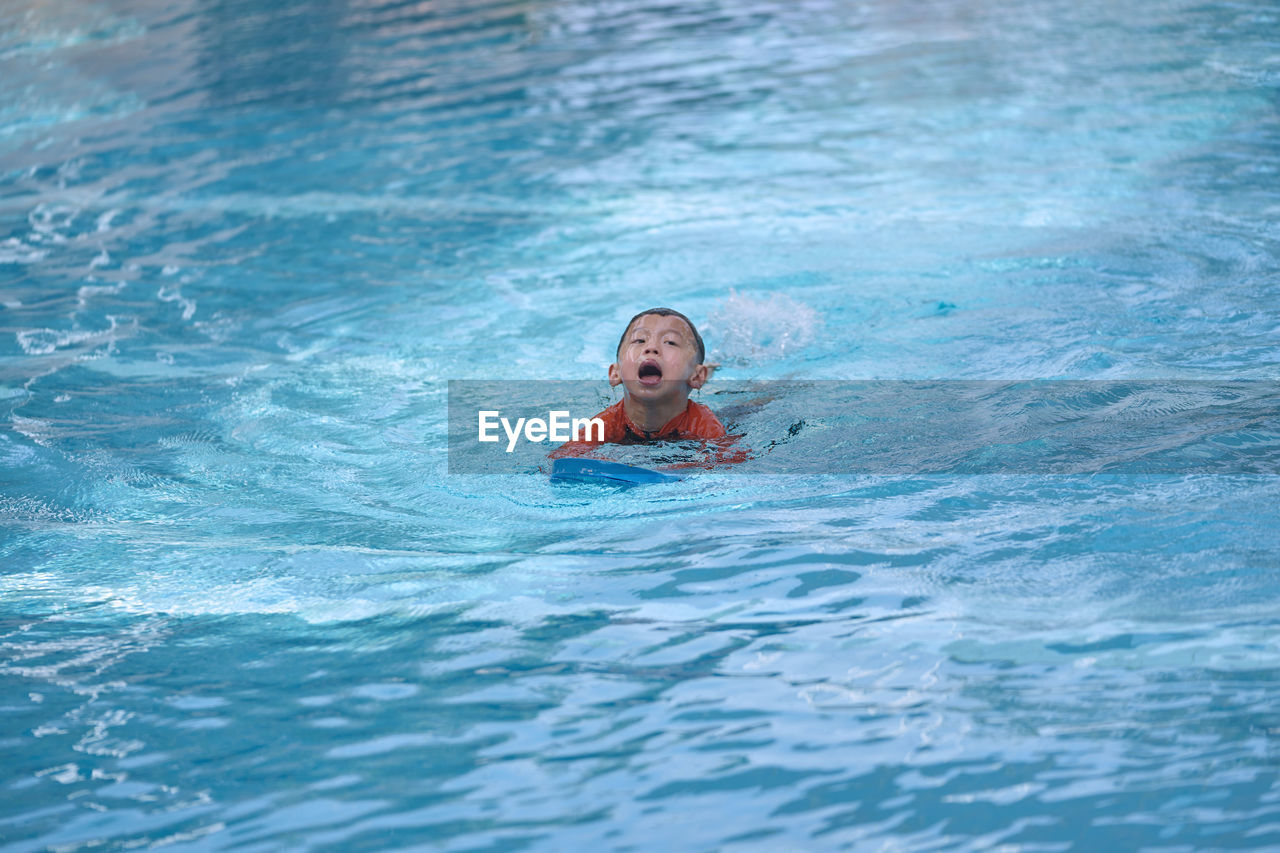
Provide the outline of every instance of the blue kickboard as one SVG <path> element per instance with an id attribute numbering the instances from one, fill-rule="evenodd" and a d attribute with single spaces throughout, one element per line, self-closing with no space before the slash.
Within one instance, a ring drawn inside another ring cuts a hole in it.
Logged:
<path id="1" fill-rule="evenodd" d="M 563 458 L 554 460 L 550 477 L 552 482 L 589 482 L 622 485 L 636 485 L 679 481 L 681 477 L 654 470 L 608 461 L 580 458 Z"/>

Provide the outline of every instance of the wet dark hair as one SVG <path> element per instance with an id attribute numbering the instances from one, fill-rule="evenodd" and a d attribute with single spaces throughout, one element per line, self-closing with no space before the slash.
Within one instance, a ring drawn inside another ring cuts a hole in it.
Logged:
<path id="1" fill-rule="evenodd" d="M 697 363 L 702 364 L 705 359 L 705 346 L 702 338 L 693 322 L 681 312 L 668 308 L 660 307 L 639 312 L 625 326 L 616 351 L 615 356 L 620 353 L 622 348 L 626 341 L 626 337 L 632 326 L 637 320 L 646 315 L 669 316 L 674 316 L 684 321 L 692 332 L 698 351 Z"/>

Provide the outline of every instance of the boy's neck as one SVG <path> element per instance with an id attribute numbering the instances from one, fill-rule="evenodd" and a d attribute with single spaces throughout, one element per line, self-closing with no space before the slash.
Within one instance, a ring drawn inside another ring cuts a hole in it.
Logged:
<path id="1" fill-rule="evenodd" d="M 688 404 L 687 396 L 665 401 L 650 403 L 639 401 L 626 394 L 623 398 L 623 408 L 626 415 L 635 426 L 647 433 L 657 432 L 671 420 L 684 412 Z"/>

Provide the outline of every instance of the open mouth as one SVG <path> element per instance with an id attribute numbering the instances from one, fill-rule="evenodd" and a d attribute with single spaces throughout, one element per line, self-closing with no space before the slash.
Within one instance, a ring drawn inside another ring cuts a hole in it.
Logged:
<path id="1" fill-rule="evenodd" d="M 661 382 L 662 374 L 662 370 L 660 365 L 653 361 L 646 361 L 640 365 L 637 375 L 641 384 L 647 386 L 656 386 Z"/>

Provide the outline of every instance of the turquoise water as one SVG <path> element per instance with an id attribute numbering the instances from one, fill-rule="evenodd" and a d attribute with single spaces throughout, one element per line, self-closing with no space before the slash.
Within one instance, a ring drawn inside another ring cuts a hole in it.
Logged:
<path id="1" fill-rule="evenodd" d="M 636 490 L 552 486 L 543 476 L 448 474 L 448 380 L 600 379 L 624 322 L 638 309 L 669 303 L 699 320 L 720 369 L 702 401 L 732 410 L 716 382 L 883 380 L 1275 381 L 1280 360 L 1280 14 L 1271 3 L 931 2 L 390 2 L 386 0 L 17 0 L 0 13 L 0 851 L 171 850 L 1196 850 L 1280 848 L 1280 600 L 1277 477 L 1245 467 L 1152 474 L 959 473 L 859 474 L 820 441 L 821 418 L 767 459 Z M 784 438 L 797 414 L 782 404 L 733 413 L 756 447 Z M 1205 440 L 1275 446 L 1276 421 L 1265 409 Z"/>

